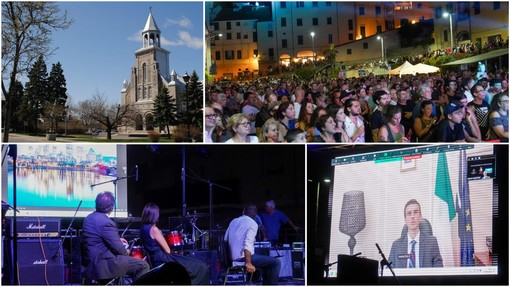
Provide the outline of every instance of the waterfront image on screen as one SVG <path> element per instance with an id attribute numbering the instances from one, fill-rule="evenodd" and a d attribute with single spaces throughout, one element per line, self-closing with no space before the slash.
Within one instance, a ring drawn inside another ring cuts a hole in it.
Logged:
<path id="1" fill-rule="evenodd" d="M 118 177 L 118 150 L 121 146 L 113 145 L 85 144 L 69 144 L 65 145 L 47 144 L 18 144 L 16 162 L 16 201 L 19 212 L 17 216 L 72 216 L 81 201 L 81 205 L 77 216 L 81 217 L 86 215 L 95 209 L 95 198 L 98 193 L 105 191 L 117 192 L 117 203 L 116 216 L 121 217 L 127 216 L 127 198 L 124 186 L 115 186 L 114 182 Z M 7 156 L 6 161 L 3 165 L 3 180 L 7 179 L 7 185 L 1 185 L 8 192 L 2 191 L 2 199 L 13 206 L 14 198 L 14 160 L 12 156 Z M 8 216 L 14 213 L 9 209 Z M 121 157 L 125 157 L 125 153 L 121 153 Z"/>
<path id="2" fill-rule="evenodd" d="M 381 260 L 376 242 L 392 265 L 397 276 L 444 275 L 496 275 L 498 271 L 498 256 L 492 251 L 493 217 L 498 208 L 498 197 L 496 161 L 492 145 L 426 145 L 332 158 L 334 170 L 334 184 L 330 195 L 331 217 L 329 253 L 329 263 L 336 262 L 339 254 L 351 255 L 358 253 L 370 259 Z M 337 267 L 331 267 L 328 272 L 329 277 L 337 277 Z M 383 276 L 392 276 L 391 271 L 384 267 Z M 355 245 L 349 244 L 352 234 L 355 239 Z"/>

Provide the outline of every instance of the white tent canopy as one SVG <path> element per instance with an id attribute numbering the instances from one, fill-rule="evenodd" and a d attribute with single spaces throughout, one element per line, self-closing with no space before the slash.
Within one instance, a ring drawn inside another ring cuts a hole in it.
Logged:
<path id="1" fill-rule="evenodd" d="M 409 74 L 415 75 L 416 74 L 421 74 L 434 73 L 439 71 L 439 68 L 421 63 L 414 65 L 413 65 L 407 61 L 405 63 L 398 67 L 387 72 L 391 75 L 400 75 L 398 76 Z"/>

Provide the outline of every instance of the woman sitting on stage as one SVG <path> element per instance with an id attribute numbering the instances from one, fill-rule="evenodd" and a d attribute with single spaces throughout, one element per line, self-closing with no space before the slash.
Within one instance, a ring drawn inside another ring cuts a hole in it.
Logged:
<path id="1" fill-rule="evenodd" d="M 209 285 L 209 271 L 207 265 L 200 261 L 199 260 L 171 253 L 171 250 L 160 229 L 156 225 L 159 219 L 159 207 L 153 203 L 148 203 L 144 208 L 142 215 L 142 224 L 140 232 L 140 238 L 154 268 L 155 267 L 163 263 L 172 262 L 177 263 L 183 266 L 187 270 L 191 280 L 192 285 Z"/>

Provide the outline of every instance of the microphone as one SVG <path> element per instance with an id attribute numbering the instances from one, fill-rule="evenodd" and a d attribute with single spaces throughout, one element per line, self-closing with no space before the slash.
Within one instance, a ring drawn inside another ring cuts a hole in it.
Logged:
<path id="1" fill-rule="evenodd" d="M 138 165 L 135 165 L 135 170 L 136 168 L 135 173 L 135 181 L 138 182 L 139 176 L 139 172 Z"/>

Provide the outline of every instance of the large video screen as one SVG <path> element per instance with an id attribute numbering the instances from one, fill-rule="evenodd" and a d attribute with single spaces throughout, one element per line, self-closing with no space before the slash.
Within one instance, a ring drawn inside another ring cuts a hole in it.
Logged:
<path id="1" fill-rule="evenodd" d="M 338 254 L 357 255 L 378 261 L 382 260 L 376 242 L 394 269 L 396 276 L 449 275 L 494 275 L 498 273 L 498 255 L 492 251 L 493 219 L 498 209 L 498 190 L 495 176 L 508 176 L 497 174 L 493 145 L 427 145 L 333 158 L 331 163 L 334 168 L 334 183 L 330 194 L 331 214 L 329 262 L 336 262 Z M 337 268 L 333 265 L 328 272 L 329 277 L 337 277 Z M 386 268 L 378 271 L 384 276 L 392 276 L 391 272 Z M 356 244 L 349 243 L 352 235 Z"/>
<path id="2" fill-rule="evenodd" d="M 95 209 L 95 198 L 98 193 L 109 191 L 116 194 L 116 208 L 111 216 L 120 217 L 127 217 L 127 186 L 125 180 L 127 170 L 126 165 L 126 149 L 124 145 L 98 144 L 17 144 L 17 145 L 3 145 L 2 170 L 2 200 L 10 205 L 14 205 L 14 193 L 16 193 L 17 216 L 64 217 L 72 217 L 81 201 L 82 203 L 76 217 L 85 217 Z M 13 165 L 14 161 L 12 149 L 17 148 L 16 167 Z M 14 210 L 10 209 L 6 215 L 11 217 Z M 16 169 L 16 185 L 14 185 L 14 169 Z"/>

